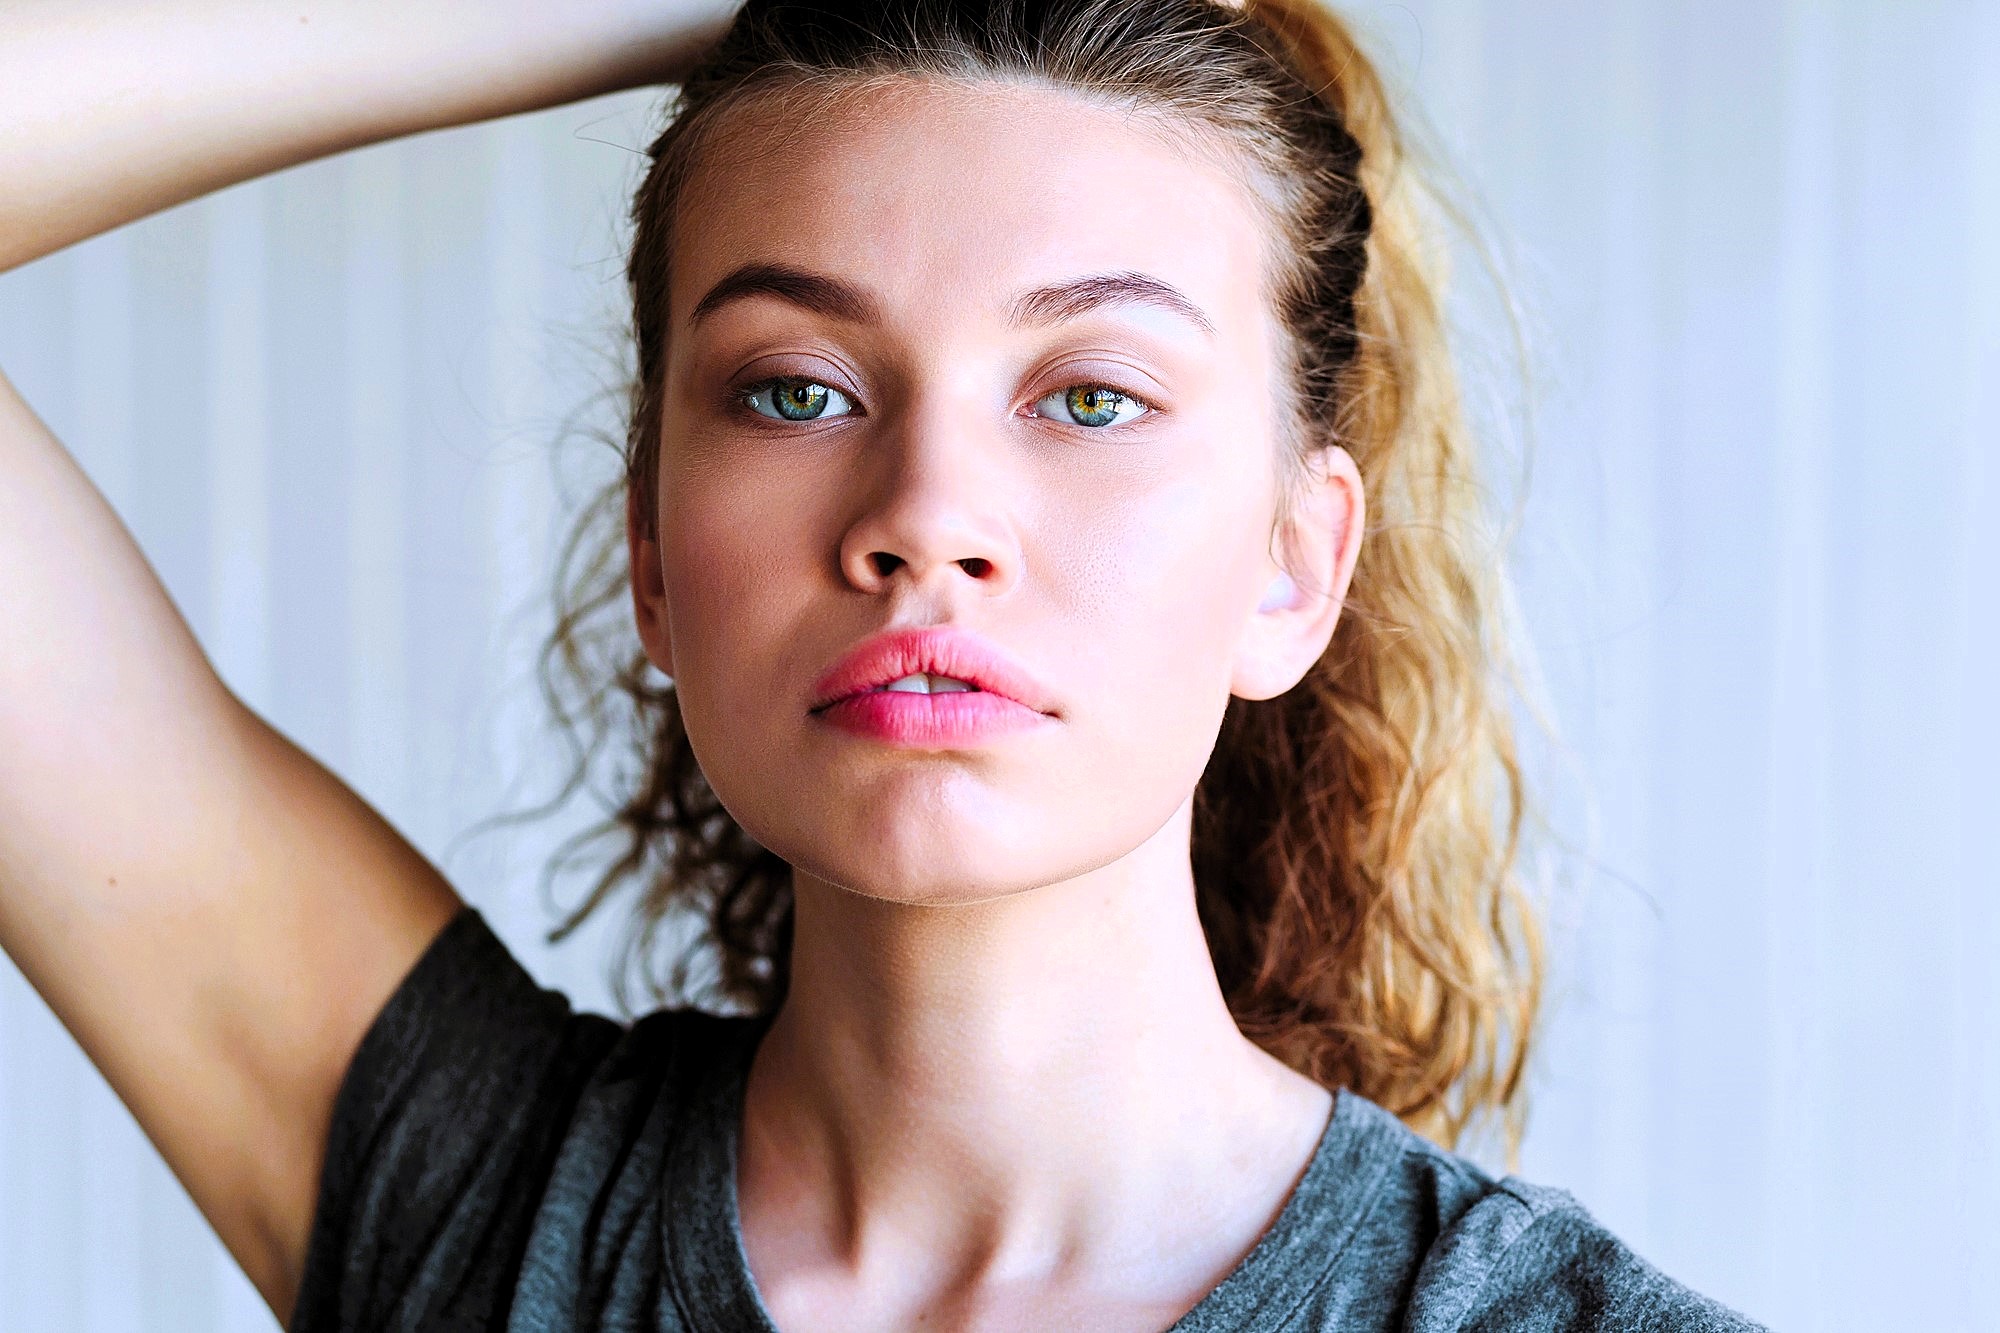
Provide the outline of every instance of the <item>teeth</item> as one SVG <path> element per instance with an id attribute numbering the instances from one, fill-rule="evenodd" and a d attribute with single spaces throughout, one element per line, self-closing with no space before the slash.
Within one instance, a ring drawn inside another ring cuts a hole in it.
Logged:
<path id="1" fill-rule="evenodd" d="M 966 682 L 944 676 L 915 673 L 883 686 L 877 687 L 878 691 L 930 693 L 969 692 L 977 688 Z"/>

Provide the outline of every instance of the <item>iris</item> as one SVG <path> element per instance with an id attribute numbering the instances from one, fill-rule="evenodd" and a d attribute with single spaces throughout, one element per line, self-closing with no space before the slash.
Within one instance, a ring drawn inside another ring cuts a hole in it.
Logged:
<path id="1" fill-rule="evenodd" d="M 826 386 L 803 382 L 774 386 L 773 401 L 779 412 L 789 420 L 805 420 L 817 417 L 825 410 L 829 396 Z"/>
<path id="2" fill-rule="evenodd" d="M 1065 393 L 1065 407 L 1079 424 L 1093 426 L 1107 425 L 1117 419 L 1118 407 L 1127 397 L 1103 386 L 1079 385 L 1070 387 Z"/>

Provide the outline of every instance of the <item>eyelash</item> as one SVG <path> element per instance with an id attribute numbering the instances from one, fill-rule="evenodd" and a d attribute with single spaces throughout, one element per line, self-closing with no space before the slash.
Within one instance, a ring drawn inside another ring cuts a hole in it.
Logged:
<path id="1" fill-rule="evenodd" d="M 1126 403 L 1137 405 L 1142 411 L 1132 418 L 1095 425 L 1072 421 L 1060 422 L 1076 429 L 1094 433 L 1125 425 L 1153 414 L 1158 410 L 1149 400 L 1117 385 L 1096 381 L 1080 381 L 1062 387 L 1035 400 L 1035 405 L 1077 389 L 1105 391 Z M 774 376 L 744 386 L 733 393 L 733 398 L 740 407 L 762 420 L 784 422 L 792 419 L 760 413 L 750 403 L 757 395 L 786 386 L 818 386 L 852 403 L 851 396 L 844 391 L 810 377 L 796 376 Z M 842 419 L 816 417 L 798 419 L 800 423 L 824 419 Z M 856 415 L 852 411 L 841 416 Z"/>

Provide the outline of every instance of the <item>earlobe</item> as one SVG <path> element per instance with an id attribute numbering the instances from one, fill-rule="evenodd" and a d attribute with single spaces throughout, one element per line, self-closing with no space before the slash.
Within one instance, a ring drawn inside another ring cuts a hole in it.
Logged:
<path id="1" fill-rule="evenodd" d="M 636 630 L 650 662 L 666 676 L 673 677 L 671 641 L 666 610 L 664 579 L 657 541 L 644 535 L 648 527 L 641 522 L 636 493 L 628 489 L 626 500 L 626 520 L 629 574 Z"/>

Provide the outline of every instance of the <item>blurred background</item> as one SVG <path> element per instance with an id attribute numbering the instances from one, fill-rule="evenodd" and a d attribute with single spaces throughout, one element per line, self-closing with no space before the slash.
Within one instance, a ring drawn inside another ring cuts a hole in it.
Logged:
<path id="1" fill-rule="evenodd" d="M 1601 5 L 1565 0 L 1344 5 L 1422 107 L 1483 217 L 1524 318 L 1531 387 L 1508 381 L 1504 310 L 1475 282 L 1460 303 L 1479 409 L 1493 427 L 1495 493 L 1519 510 L 1512 559 L 1541 693 L 1562 744 L 1529 737 L 1532 776 L 1556 834 L 1555 982 L 1521 1173 L 1571 1191 L 1644 1255 L 1693 1286 L 1781 1329 L 2000 1329 L 1986 1296 L 2000 1256 L 2000 695 L 2000 6 L 1968 0 L 1812 0 Z M 0 276 L 0 361 L 126 520 L 231 686 L 352 784 L 439 865 L 541 980 L 606 1013 L 617 923 L 608 917 L 557 947 L 539 872 L 552 848 L 597 813 L 588 800 L 544 822 L 474 833 L 479 820 L 549 794 L 566 770 L 533 681 L 557 545 L 575 506 L 613 473 L 623 370 L 622 216 L 657 100 L 640 93 L 368 149 L 226 191 Z M 120 1104 L 13 967 L 0 958 L 0 1329 L 259 1331 L 275 1324 Z"/>

